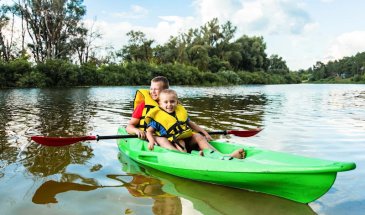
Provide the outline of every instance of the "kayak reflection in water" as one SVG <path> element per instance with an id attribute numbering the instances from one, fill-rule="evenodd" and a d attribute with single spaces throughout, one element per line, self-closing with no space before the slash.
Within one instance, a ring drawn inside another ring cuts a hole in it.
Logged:
<path id="1" fill-rule="evenodd" d="M 43 183 L 35 192 L 31 201 L 36 204 L 41 204 L 58 203 L 56 196 L 61 193 L 72 191 L 90 191 L 101 188 L 120 187 L 125 187 L 132 196 L 142 198 L 144 197 L 151 198 L 154 200 L 152 208 L 153 213 L 157 215 L 161 214 L 182 214 L 182 206 L 180 198 L 174 195 L 167 193 L 162 190 L 163 185 L 160 180 L 151 177 L 147 177 L 142 175 L 136 174 L 130 174 L 126 175 L 107 175 L 107 177 L 118 181 L 122 183 L 119 185 L 106 186 L 100 185 L 94 181 L 90 184 L 83 184 L 71 182 L 66 182 L 50 180 Z M 128 176 L 128 178 L 132 177 L 132 179 L 129 183 L 121 178 Z"/>
<path id="2" fill-rule="evenodd" d="M 154 199 L 154 202 L 152 208 L 153 213 L 156 215 L 177 214 L 176 215 L 182 214 L 182 204 L 180 198 L 174 195 L 167 193 L 162 190 L 163 185 L 160 180 L 150 177 L 138 174 L 129 174 L 133 177 L 131 181 L 127 182 L 121 179 L 120 179 L 118 175 L 108 175 L 108 177 L 122 182 L 124 187 L 126 187 L 128 191 L 132 196 L 141 198 L 145 197 Z"/>
<path id="3" fill-rule="evenodd" d="M 56 196 L 57 194 L 66 192 L 71 191 L 89 191 L 94 190 L 98 188 L 100 188 L 100 186 L 82 184 L 70 182 L 59 182 L 52 180 L 50 180 L 45 182 L 36 190 L 31 201 L 36 204 L 41 204 L 58 203 Z"/>
<path id="4" fill-rule="evenodd" d="M 205 130 L 189 119 L 187 111 L 178 101 L 177 93 L 173 90 L 169 89 L 165 89 L 160 92 L 158 106 L 150 110 L 147 114 L 145 118 L 147 125 L 147 138 L 149 142 L 148 147 L 152 151 L 156 143 L 166 148 L 183 152 L 188 152 L 192 145 L 197 144 L 200 150 L 199 154 L 203 156 L 206 153 L 210 154 L 218 151 L 207 142 L 213 139 Z M 241 159 L 245 158 L 245 151 L 242 149 L 238 149 L 230 154 L 221 158 L 233 159 L 234 158 Z M 159 137 L 161 137 L 157 143 L 155 134 L 157 133 Z"/>

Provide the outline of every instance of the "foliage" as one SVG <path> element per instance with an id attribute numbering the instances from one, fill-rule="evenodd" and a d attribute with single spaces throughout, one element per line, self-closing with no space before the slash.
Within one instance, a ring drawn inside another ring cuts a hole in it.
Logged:
<path id="1" fill-rule="evenodd" d="M 134 62 L 122 64 L 105 64 L 99 67 L 94 64 L 84 64 L 80 66 L 73 64 L 68 61 L 54 59 L 56 60 L 48 60 L 43 63 L 39 63 L 33 66 L 28 61 L 24 60 L 13 61 L 8 63 L 0 63 L 0 88 L 9 87 L 56 87 L 79 86 L 102 85 L 148 85 L 151 79 L 156 76 L 161 75 L 166 76 L 172 85 L 204 85 L 208 86 L 227 85 L 252 84 L 269 84 L 300 83 L 300 76 L 296 73 L 291 73 L 284 76 L 262 72 L 251 72 L 224 70 L 215 73 L 209 72 L 202 72 L 196 67 L 178 63 L 172 64 L 153 65 L 145 62 Z"/>
<path id="2" fill-rule="evenodd" d="M 0 68 L 0 87 L 15 87 L 19 85 L 18 83 L 17 83 L 20 78 L 31 71 L 31 65 L 28 61 L 21 59 L 17 59 L 9 62 L 2 62 Z"/>
<path id="3" fill-rule="evenodd" d="M 271 55 L 269 59 L 269 64 L 268 71 L 269 73 L 280 74 L 285 74 L 289 73 L 289 69 L 286 64 L 285 60 L 283 60 L 283 58 L 277 55 Z"/>
<path id="4" fill-rule="evenodd" d="M 363 77 L 365 73 L 365 52 L 361 52 L 363 53 L 358 53 L 354 56 L 349 57 L 345 57 L 341 59 L 333 61 L 330 61 L 326 64 L 321 62 L 317 62 L 314 66 L 306 70 L 299 72 L 303 75 L 304 74 L 309 75 L 309 81 L 316 82 L 326 82 L 337 83 L 360 82 L 364 81 Z"/>
<path id="5" fill-rule="evenodd" d="M 98 70 L 95 64 L 90 63 L 86 63 L 81 65 L 79 70 L 77 82 L 77 85 L 88 86 L 93 85 L 97 85 L 101 84 L 100 82 Z"/>
<path id="6" fill-rule="evenodd" d="M 236 42 L 239 49 L 239 53 L 241 54 L 242 60 L 239 62 L 238 69 L 243 70 L 250 71 L 267 70 L 267 59 L 265 51 L 266 47 L 266 45 L 263 40 L 263 37 L 251 37 L 251 38 L 245 35 L 241 36 Z"/>
<path id="7" fill-rule="evenodd" d="M 131 62 L 140 61 L 149 62 L 152 58 L 152 48 L 151 46 L 154 41 L 155 40 L 150 40 L 146 38 L 146 36 L 143 32 L 139 31 L 131 31 L 126 34 L 130 37 L 129 42 L 129 44 L 123 47 L 121 51 L 121 55 L 126 61 Z"/>
<path id="8" fill-rule="evenodd" d="M 232 85 L 240 84 L 241 82 L 241 80 L 238 74 L 232 71 L 231 71 L 225 70 L 227 71 L 221 71 L 216 74 L 220 77 L 220 78 L 222 82 L 221 83 L 225 85 L 231 84 Z"/>
<path id="9" fill-rule="evenodd" d="M 52 1 L 44 0 L 20 0 L 11 7 L 11 9 L 22 21 L 22 32 L 28 31 L 27 32 L 32 41 L 28 46 L 36 62 L 42 63 L 50 59 L 68 59 L 76 52 L 77 45 L 83 45 L 80 40 L 88 31 L 81 25 L 81 21 L 86 12 L 86 8 L 83 4 L 83 0 L 56 0 Z"/>
<path id="10" fill-rule="evenodd" d="M 78 79 L 79 67 L 76 65 L 72 64 L 69 62 L 64 60 L 54 59 L 50 59 L 43 63 L 38 63 L 35 67 L 34 69 L 45 76 L 46 78 L 43 80 L 45 81 L 44 85 L 50 87 L 48 86 L 59 87 L 70 86 L 74 86 L 78 84 Z"/>
<path id="11" fill-rule="evenodd" d="M 44 81 L 46 78 L 46 76 L 42 73 L 38 71 L 30 70 L 32 71 L 28 72 L 21 77 L 19 79 L 17 82 L 17 86 L 22 87 L 46 87 L 46 83 Z"/>

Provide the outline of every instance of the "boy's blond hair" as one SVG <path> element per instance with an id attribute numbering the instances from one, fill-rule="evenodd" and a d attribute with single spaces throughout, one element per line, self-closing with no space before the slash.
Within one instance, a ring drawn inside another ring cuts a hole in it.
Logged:
<path id="1" fill-rule="evenodd" d="M 177 100 L 178 98 L 176 91 L 171 89 L 165 89 L 161 91 L 160 94 L 160 95 L 163 94 L 170 94 L 175 96 Z"/>

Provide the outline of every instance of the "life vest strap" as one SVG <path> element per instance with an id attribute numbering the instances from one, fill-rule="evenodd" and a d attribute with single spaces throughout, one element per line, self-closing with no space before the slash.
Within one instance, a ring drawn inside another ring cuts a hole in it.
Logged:
<path id="1" fill-rule="evenodd" d="M 185 124 L 187 123 L 182 121 L 178 121 L 170 127 L 167 131 L 168 134 L 170 134 L 172 130 L 173 131 L 176 133 L 181 133 L 185 130 L 182 127 L 183 124 Z M 187 128 L 187 125 L 186 126 Z"/>

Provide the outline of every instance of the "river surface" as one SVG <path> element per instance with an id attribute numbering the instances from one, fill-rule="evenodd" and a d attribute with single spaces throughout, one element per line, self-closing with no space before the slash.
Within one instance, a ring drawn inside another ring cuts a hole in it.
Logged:
<path id="1" fill-rule="evenodd" d="M 32 135 L 57 136 L 112 135 L 116 133 L 118 127 L 125 126 L 131 115 L 132 103 L 135 91 L 141 87 L 101 87 L 58 89 L 14 89 L 0 90 L 0 206 L 2 215 L 19 214 L 208 214 L 365 214 L 365 85 L 317 85 L 303 84 L 299 85 L 235 86 L 229 87 L 189 87 L 171 86 L 177 91 L 181 101 L 187 109 L 192 120 L 209 130 L 265 128 L 257 136 L 246 138 L 217 136 L 216 138 L 236 142 L 243 145 L 333 160 L 356 162 L 357 168 L 352 171 L 339 173 L 334 185 L 324 196 L 309 204 L 301 204 L 269 195 L 182 179 L 149 169 L 142 168 L 119 152 L 115 140 L 91 141 L 79 143 L 64 147 L 44 147 L 30 140 Z"/>

